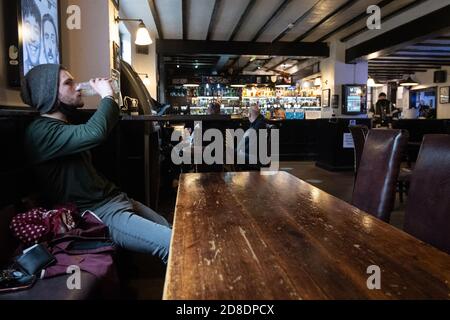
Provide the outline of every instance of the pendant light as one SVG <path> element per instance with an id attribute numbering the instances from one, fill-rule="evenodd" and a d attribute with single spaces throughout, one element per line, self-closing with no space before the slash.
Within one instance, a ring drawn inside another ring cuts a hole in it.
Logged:
<path id="1" fill-rule="evenodd" d="M 400 85 L 406 87 L 410 87 L 419 85 L 419 83 L 418 82 L 413 80 L 411 76 L 410 75 L 407 79 L 400 82 Z"/>
<path id="2" fill-rule="evenodd" d="M 376 83 L 374 79 L 371 77 L 369 77 L 367 83 L 367 87 L 381 87 L 384 85 Z"/>

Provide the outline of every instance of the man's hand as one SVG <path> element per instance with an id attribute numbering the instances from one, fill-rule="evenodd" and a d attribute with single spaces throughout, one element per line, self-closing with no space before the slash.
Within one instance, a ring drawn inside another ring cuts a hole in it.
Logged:
<path id="1" fill-rule="evenodd" d="M 114 94 L 111 83 L 111 79 L 101 78 L 95 78 L 97 79 L 92 79 L 90 80 L 90 84 L 95 91 L 103 98 L 107 97 L 108 96 L 113 96 Z"/>

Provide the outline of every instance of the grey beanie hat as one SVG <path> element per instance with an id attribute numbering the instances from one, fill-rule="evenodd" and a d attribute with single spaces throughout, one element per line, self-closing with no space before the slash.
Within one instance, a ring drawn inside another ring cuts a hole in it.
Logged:
<path id="1" fill-rule="evenodd" d="M 59 89 L 59 73 L 62 67 L 60 64 L 42 64 L 31 69 L 24 78 L 21 87 L 21 96 L 24 103 L 38 110 L 41 114 L 45 114 L 51 111 L 54 107 L 57 101 Z"/>

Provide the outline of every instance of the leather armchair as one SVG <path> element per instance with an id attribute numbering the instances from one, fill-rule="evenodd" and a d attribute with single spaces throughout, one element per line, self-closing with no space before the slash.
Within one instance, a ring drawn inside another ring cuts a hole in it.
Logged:
<path id="1" fill-rule="evenodd" d="M 359 169 L 354 188 L 352 204 L 372 215 L 384 221 L 389 222 L 391 213 L 395 204 L 396 186 L 403 152 L 406 147 L 408 139 L 408 135 L 407 131 L 382 129 L 374 129 L 369 132 L 364 148 Z"/>
<path id="2" fill-rule="evenodd" d="M 353 126 L 350 126 L 349 129 L 352 135 L 354 142 L 355 150 L 354 148 L 355 162 L 355 177 L 356 177 L 360 164 L 363 151 L 365 142 L 369 131 L 368 127 L 364 125 L 357 125 Z"/>
<path id="3" fill-rule="evenodd" d="M 425 135 L 417 162 L 411 178 L 411 183 L 405 215 L 405 225 L 404 230 L 416 237 L 450 254 L 450 135 Z"/>

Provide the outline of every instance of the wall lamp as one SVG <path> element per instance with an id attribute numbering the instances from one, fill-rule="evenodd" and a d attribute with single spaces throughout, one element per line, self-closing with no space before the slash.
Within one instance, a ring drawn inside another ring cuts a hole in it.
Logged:
<path id="1" fill-rule="evenodd" d="M 138 75 L 142 75 L 146 77 L 143 80 L 144 85 L 146 86 L 150 86 L 151 84 L 151 80 L 149 79 L 149 75 L 146 73 L 138 73 Z"/>
<path id="2" fill-rule="evenodd" d="M 115 20 L 118 24 L 120 21 L 127 21 L 140 22 L 138 30 L 137 29 L 135 44 L 138 45 L 144 46 L 151 45 L 153 42 L 150 35 L 148 30 L 145 25 L 142 19 L 125 19 L 118 17 L 117 16 Z"/>

